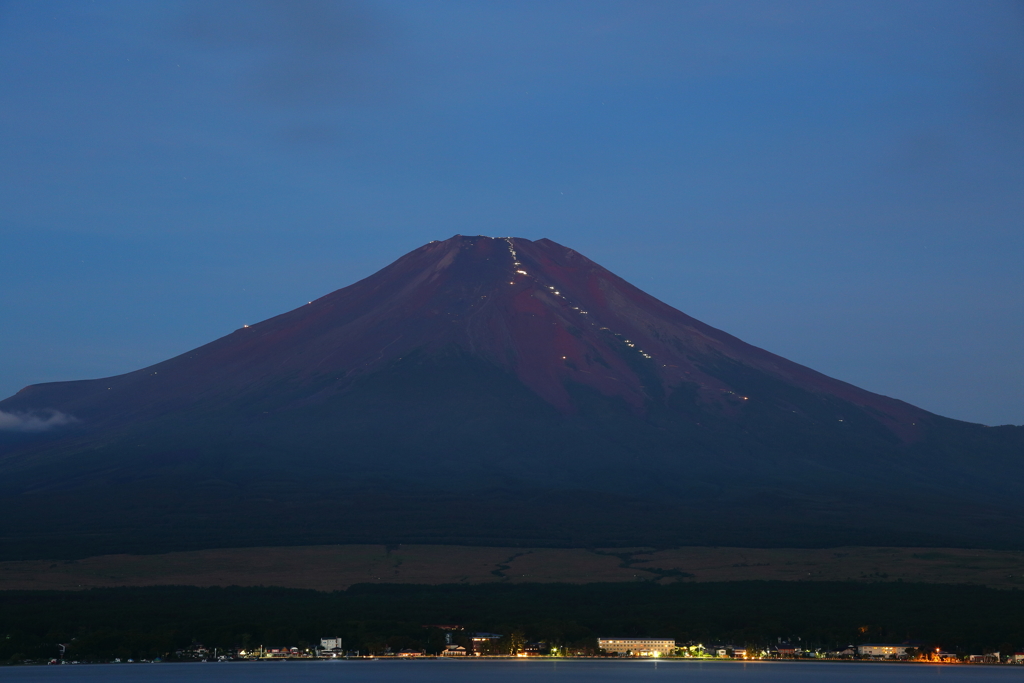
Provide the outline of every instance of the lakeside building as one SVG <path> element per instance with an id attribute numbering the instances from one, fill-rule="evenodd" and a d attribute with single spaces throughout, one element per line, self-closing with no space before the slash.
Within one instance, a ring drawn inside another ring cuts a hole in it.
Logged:
<path id="1" fill-rule="evenodd" d="M 770 653 L 771 656 L 779 658 L 783 658 L 796 657 L 798 653 L 798 648 L 793 644 L 786 642 L 781 642 L 771 648 Z"/>
<path id="2" fill-rule="evenodd" d="M 320 650 L 330 652 L 342 651 L 342 640 L 339 636 L 334 638 L 321 638 L 320 645 Z"/>
<path id="3" fill-rule="evenodd" d="M 441 657 L 467 656 L 467 652 L 466 648 L 459 645 L 449 644 L 440 654 Z"/>
<path id="4" fill-rule="evenodd" d="M 495 651 L 499 640 L 504 636 L 501 634 L 479 632 L 472 634 L 471 639 L 472 648 L 474 656 L 480 656 L 486 654 L 499 654 Z"/>
<path id="5" fill-rule="evenodd" d="M 861 656 L 874 657 L 905 657 L 908 649 L 910 645 L 880 644 L 864 644 L 858 646 L 858 653 Z"/>
<path id="6" fill-rule="evenodd" d="M 674 639 L 640 638 L 598 638 L 598 645 L 599 649 L 609 653 L 645 657 L 655 657 L 672 655 L 677 647 Z"/>
<path id="7" fill-rule="evenodd" d="M 993 652 L 991 653 L 970 655 L 968 659 L 970 663 L 1001 663 L 1001 656 L 1000 652 Z"/>
<path id="8" fill-rule="evenodd" d="M 278 648 L 264 649 L 258 659 L 299 659 L 310 658 L 313 656 L 307 651 L 302 651 L 296 647 L 286 648 Z"/>

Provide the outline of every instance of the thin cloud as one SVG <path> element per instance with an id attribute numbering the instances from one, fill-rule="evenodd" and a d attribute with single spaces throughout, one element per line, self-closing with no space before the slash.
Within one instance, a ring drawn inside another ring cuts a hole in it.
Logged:
<path id="1" fill-rule="evenodd" d="M 386 97 L 394 76 L 390 68 L 395 46 L 388 25 L 372 7 L 354 1 L 328 2 L 321 0 L 252 0 L 198 4 L 185 17 L 179 28 L 182 35 L 196 46 L 227 53 L 229 62 L 234 64 L 243 88 L 252 97 L 269 103 L 287 106 L 320 105 L 372 101 Z"/>
<path id="2" fill-rule="evenodd" d="M 55 410 L 32 413 L 8 413 L 0 410 L 0 431 L 33 432 L 42 432 L 61 427 L 77 422 L 77 419 L 72 416 Z"/>

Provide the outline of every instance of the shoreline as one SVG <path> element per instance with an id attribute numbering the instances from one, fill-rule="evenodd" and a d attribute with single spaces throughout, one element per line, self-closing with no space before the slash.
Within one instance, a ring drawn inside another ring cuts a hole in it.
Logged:
<path id="1" fill-rule="evenodd" d="M 594 662 L 644 664 L 670 663 L 675 664 L 822 664 L 875 665 L 918 665 L 944 667 L 1018 667 L 1024 670 L 1024 663 L 1004 662 L 946 662 L 923 660 L 833 659 L 816 658 L 796 659 L 741 659 L 710 657 L 706 658 L 678 657 L 607 657 L 593 656 L 559 657 L 476 656 L 466 657 L 446 657 L 437 655 L 408 656 L 378 656 L 338 657 L 312 657 L 171 661 L 142 661 L 132 662 L 90 661 L 14 663 L 0 664 L 0 667 L 71 666 L 91 665 L 132 666 L 147 664 L 172 665 L 228 664 L 286 662 L 297 663 L 386 662 L 441 661 L 458 662 L 488 662 L 551 663 Z"/>

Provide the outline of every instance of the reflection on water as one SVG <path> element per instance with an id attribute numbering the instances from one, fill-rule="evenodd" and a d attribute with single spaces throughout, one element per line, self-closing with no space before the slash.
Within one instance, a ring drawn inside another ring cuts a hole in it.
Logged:
<path id="1" fill-rule="evenodd" d="M 268 683 L 302 681 L 332 683 L 611 683 L 641 681 L 715 683 L 809 683 L 828 682 L 913 683 L 1024 682 L 1024 667 L 855 663 L 793 663 L 771 662 L 739 663 L 734 662 L 546 660 L 542 661 L 448 661 L 442 660 L 396 661 L 376 661 L 98 665 L 19 667 L 0 667 L 0 683 L 67 681 L 71 682 L 154 683 L 174 682 L 203 683 L 224 683 L 245 682 Z"/>

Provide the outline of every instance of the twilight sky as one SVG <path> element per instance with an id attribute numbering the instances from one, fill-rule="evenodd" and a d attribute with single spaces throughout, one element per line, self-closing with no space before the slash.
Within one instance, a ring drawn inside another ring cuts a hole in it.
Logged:
<path id="1" fill-rule="evenodd" d="M 987 424 L 1024 423 L 1024 1 L 626 2 L 315 2 L 306 0 L 189 2 L 0 0 L 0 398 L 32 383 L 115 375 L 165 359 L 363 278 L 421 244 L 458 233 L 554 239 L 581 252 L 671 305 L 744 340 L 838 378 L 948 416 Z"/>

